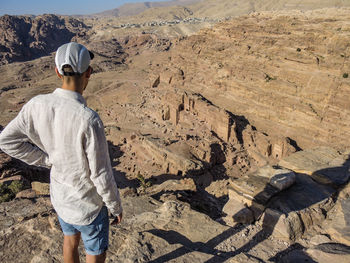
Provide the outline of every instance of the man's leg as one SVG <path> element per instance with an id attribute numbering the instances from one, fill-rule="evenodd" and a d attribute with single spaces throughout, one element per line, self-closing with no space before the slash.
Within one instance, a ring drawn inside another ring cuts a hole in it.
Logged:
<path id="1" fill-rule="evenodd" d="M 78 248 L 80 239 L 80 233 L 78 233 L 74 235 L 65 235 L 64 238 L 63 251 L 64 263 L 80 263 L 79 256 Z"/>
<path id="2" fill-rule="evenodd" d="M 86 263 L 104 263 L 106 258 L 106 252 L 103 253 L 99 255 L 92 255 L 86 254 Z"/>
<path id="3" fill-rule="evenodd" d="M 92 223 L 88 225 L 79 227 L 77 230 L 81 232 L 81 236 L 84 243 L 85 248 L 86 252 L 86 263 L 104 263 L 106 258 L 106 252 L 108 248 L 109 228 L 109 224 L 108 211 L 105 206 L 101 208 L 100 213 Z"/>

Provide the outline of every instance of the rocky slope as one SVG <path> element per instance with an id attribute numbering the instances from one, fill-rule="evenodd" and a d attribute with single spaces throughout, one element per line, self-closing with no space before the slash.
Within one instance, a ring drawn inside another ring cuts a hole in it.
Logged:
<path id="1" fill-rule="evenodd" d="M 158 33 L 147 32 L 142 28 L 119 28 L 113 31 L 115 21 L 84 20 L 94 27 L 78 39 L 97 55 L 91 64 L 95 71 L 84 94 L 89 106 L 98 112 L 104 122 L 114 176 L 120 188 L 125 211 L 123 224 L 110 229 L 111 243 L 108 262 L 349 262 L 350 247 L 349 224 L 349 148 L 344 142 L 348 135 L 348 74 L 349 9 L 326 9 L 309 12 L 270 12 L 256 13 L 221 23 L 192 36 L 169 40 L 158 28 L 172 28 L 167 24 L 153 27 Z M 0 262 L 47 262 L 48 257 L 52 262 L 62 262 L 62 237 L 56 215 L 49 201 L 49 178 L 46 170 L 33 169 L 0 152 L 0 193 L 12 201 L 0 203 Z M 26 101 L 38 94 L 51 92 L 62 84 L 54 74 L 54 55 L 31 60 L 0 65 L 0 130 L 17 114 Z M 80 246 L 81 257 L 85 253 Z M 24 251 L 16 255 L 12 251 Z"/>
<path id="2" fill-rule="evenodd" d="M 160 78 L 166 89 L 177 87 L 184 90 L 200 93 L 215 104 L 233 113 L 247 117 L 252 125 L 270 134 L 282 134 L 295 140 L 301 148 L 319 145 L 331 145 L 339 149 L 343 149 L 349 136 L 349 81 L 348 44 L 350 37 L 348 30 L 349 9 L 330 9 L 322 11 L 301 13 L 296 11 L 291 14 L 278 12 L 268 13 L 257 13 L 217 25 L 214 29 L 203 30 L 200 34 L 189 37 L 177 43 L 169 56 L 169 62 L 161 67 L 153 67 L 153 71 L 160 71 Z"/>
<path id="3" fill-rule="evenodd" d="M 158 2 L 148 3 L 147 8 L 131 14 L 127 10 L 123 11 L 128 16 L 117 16 L 113 15 L 113 9 L 110 14 L 95 17 L 91 16 L 85 18 L 84 22 L 93 27 L 92 34 L 104 39 L 116 38 L 130 34 L 139 34 L 143 32 L 155 34 L 161 37 L 174 38 L 182 36 L 187 36 L 196 33 L 201 29 L 210 27 L 214 25 L 218 22 L 227 20 L 234 17 L 260 11 L 277 10 L 304 10 L 302 11 L 331 7 L 350 7 L 349 1 L 340 1 L 336 0 L 332 1 L 322 1 L 310 0 L 305 2 L 286 0 L 263 1 L 259 0 L 244 1 L 238 0 L 231 1 L 223 0 L 215 1 L 207 0 L 205 1 L 195 1 L 196 3 L 189 1 L 184 1 L 180 5 L 178 1 Z M 145 7 L 145 3 L 138 3 L 134 6 Z"/>
<path id="4" fill-rule="evenodd" d="M 197 17 L 202 17 L 223 18 L 229 16 L 237 16 L 259 11 L 280 10 L 309 10 L 333 7 L 349 7 L 350 3 L 345 0 L 309 0 L 305 1 L 291 0 L 251 0 L 247 1 L 243 0 L 173 0 L 171 1 L 135 3 L 125 4 L 118 8 L 92 15 L 96 17 L 118 17 L 135 16 L 141 14 L 145 11 L 149 14 L 149 18 L 151 18 L 153 13 L 159 13 L 156 9 L 165 10 L 160 12 L 165 12 L 175 6 L 185 6 Z"/>
<path id="5" fill-rule="evenodd" d="M 350 5 L 349 1 L 335 0 L 308 0 L 304 1 L 292 0 L 251 0 L 247 1 L 241 0 L 206 0 L 194 4 L 188 7 L 194 12 L 194 14 L 199 17 L 204 17 L 206 16 L 220 18 L 228 16 L 236 16 L 241 15 L 248 14 L 252 12 L 267 11 L 280 10 L 303 10 L 303 11 L 323 8 L 338 7 L 349 7 Z"/>
<path id="6" fill-rule="evenodd" d="M 35 17 L 21 16 L 12 16 L 7 15 L 0 17 L 0 64 L 18 61 L 28 61 L 42 56 L 46 56 L 57 49 L 61 45 L 72 40 L 76 37 L 82 37 L 86 34 L 87 28 L 81 21 L 71 18 L 65 18 L 52 15 L 44 15 Z"/>

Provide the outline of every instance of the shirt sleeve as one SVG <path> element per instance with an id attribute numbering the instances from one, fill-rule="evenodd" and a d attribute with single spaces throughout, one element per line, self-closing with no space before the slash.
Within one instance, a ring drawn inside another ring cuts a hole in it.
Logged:
<path id="1" fill-rule="evenodd" d="M 42 150 L 38 147 L 31 143 L 28 137 L 27 132 L 27 120 L 28 122 L 27 113 L 28 110 L 26 104 L 20 112 L 5 128 L 0 134 L 0 149 L 7 154 L 28 164 L 43 167 L 49 168 L 51 165 L 49 161 L 48 155 Z"/>
<path id="2" fill-rule="evenodd" d="M 113 174 L 108 151 L 107 143 L 104 131 L 104 127 L 102 121 L 97 117 L 88 128 L 85 149 L 89 165 L 90 171 L 90 178 L 95 186 L 99 195 L 101 196 L 104 202 L 109 210 L 114 216 L 118 216 L 122 211 L 121 201 L 119 192 Z"/>

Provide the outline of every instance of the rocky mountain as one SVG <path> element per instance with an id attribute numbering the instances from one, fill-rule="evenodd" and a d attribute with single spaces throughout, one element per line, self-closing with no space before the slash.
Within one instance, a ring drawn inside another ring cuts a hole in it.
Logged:
<path id="1" fill-rule="evenodd" d="M 88 106 L 97 112 L 103 121 L 114 175 L 120 189 L 124 208 L 123 223 L 110 229 L 109 262 L 231 262 L 247 263 L 268 262 L 350 262 L 350 190 L 349 103 L 349 76 L 350 8 L 325 8 L 311 11 L 299 10 L 260 11 L 266 9 L 312 8 L 329 4 L 347 5 L 347 1 L 234 1 L 207 1 L 207 10 L 197 2 L 197 9 L 186 6 L 150 8 L 133 17 L 92 17 L 79 20 L 48 15 L 37 17 L 2 17 L 5 30 L 1 33 L 4 39 L 12 37 L 13 41 L 3 41 L 8 56 L 13 53 L 18 62 L 0 64 L 0 131 L 16 116 L 26 102 L 36 95 L 52 92 L 62 84 L 54 72 L 54 53 L 50 53 L 61 34 L 84 44 L 96 54 L 92 64 L 94 72 L 84 93 Z M 49 171 L 30 167 L 0 152 L 0 262 L 62 262 L 62 233 L 49 198 Z M 38 58 L 30 60 L 23 50 L 31 50 Z M 84 248 L 80 246 L 80 256 L 84 257 Z"/>
<path id="2" fill-rule="evenodd" d="M 230 16 L 236 16 L 246 14 L 253 12 L 265 11 L 282 10 L 310 10 L 323 8 L 336 7 L 346 7 L 350 6 L 350 2 L 346 0 L 308 0 L 304 1 L 294 0 L 247 0 L 249 1 L 241 0 L 206 0 L 194 4 L 189 7 L 194 13 L 197 17 L 206 17 L 204 16 L 220 18 Z"/>
<path id="3" fill-rule="evenodd" d="M 290 13 L 281 11 L 264 14 L 256 13 L 216 25 L 213 29 L 204 30 L 197 34 L 178 42 L 169 55 L 169 62 L 160 68 L 160 81 L 169 88 L 176 87 L 182 90 L 200 93 L 216 105 L 234 113 L 247 117 L 252 125 L 271 134 L 282 134 L 295 140 L 301 148 L 313 147 L 319 145 L 330 145 L 343 150 L 347 145 L 346 140 L 350 136 L 349 121 L 350 108 L 349 95 L 349 68 L 347 47 L 350 40 L 347 24 L 349 18 L 349 10 L 331 9 L 317 12 L 310 16 L 311 12 L 302 13 L 298 11 Z"/>
<path id="4" fill-rule="evenodd" d="M 135 3 L 125 4 L 121 7 L 92 15 L 99 17 L 121 17 L 138 15 L 151 8 L 153 11 L 148 14 L 160 12 L 157 10 L 153 10 L 153 8 L 164 9 L 164 13 L 169 7 L 178 6 L 186 6 L 193 13 L 195 17 L 201 17 L 222 18 L 242 15 L 251 13 L 251 12 L 275 10 L 309 10 L 333 7 L 345 7 L 350 6 L 350 2 L 346 0 L 308 0 L 304 1 L 292 0 L 213 0 L 174 0 L 172 1 Z"/>
<path id="5" fill-rule="evenodd" d="M 137 15 L 148 9 L 153 8 L 165 7 L 180 6 L 185 6 L 198 2 L 203 1 L 201 0 L 173 0 L 169 1 L 149 2 L 133 3 L 129 3 L 122 5 L 122 6 L 115 9 L 105 11 L 100 13 L 94 14 L 91 16 L 104 17 L 120 17 Z"/>
<path id="6" fill-rule="evenodd" d="M 55 50 L 61 45 L 74 39 L 74 37 L 83 37 L 88 29 L 86 25 L 82 22 L 73 18 L 65 17 L 61 17 L 53 15 L 44 15 L 35 17 L 23 16 L 12 16 L 7 15 L 0 17 L 0 64 L 18 61 L 26 61 L 48 55 Z"/>

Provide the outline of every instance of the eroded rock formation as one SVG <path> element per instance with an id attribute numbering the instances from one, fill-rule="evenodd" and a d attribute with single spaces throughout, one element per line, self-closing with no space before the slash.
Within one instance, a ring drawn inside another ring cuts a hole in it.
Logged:
<path id="1" fill-rule="evenodd" d="M 52 52 L 56 51 L 59 46 L 72 40 L 76 37 L 84 37 L 87 31 L 87 26 L 81 21 L 71 18 L 64 18 L 54 15 L 44 15 L 35 17 L 23 16 L 12 16 L 7 15 L 0 17 L 0 64 L 18 61 L 26 61 L 48 55 Z"/>
<path id="2" fill-rule="evenodd" d="M 104 122 L 114 174 L 120 188 L 125 210 L 124 223 L 111 229 L 110 261 L 115 262 L 182 262 L 186 261 L 197 262 L 280 262 L 321 261 L 336 257 L 338 262 L 347 262 L 349 249 L 349 209 L 348 203 L 349 152 L 344 141 L 348 136 L 347 72 L 348 68 L 347 41 L 347 21 L 350 17 L 347 9 L 326 9 L 309 13 L 287 12 L 256 13 L 223 23 L 192 36 L 172 40 L 146 32 L 117 37 L 97 27 L 79 39 L 97 53 L 93 63 L 94 73 L 84 94 L 89 106 L 98 112 Z M 0 183 L 12 192 L 18 186 L 17 182 L 23 182 L 27 189 L 11 196 L 12 201 L 0 204 L 0 261 L 5 262 L 19 261 L 46 262 L 49 257 L 53 262 L 61 262 L 62 238 L 56 215 L 48 199 L 49 190 L 47 171 L 35 170 L 0 153 Z M 53 55 L 22 63 L 11 63 L 0 66 L 0 130 L 16 115 L 26 101 L 38 94 L 51 92 L 61 84 L 54 76 Z M 56 21 L 64 31 L 61 18 L 46 16 L 47 21 Z M 23 255 L 14 255 L 13 251 L 24 250 Z M 45 30 L 37 29 L 38 35 L 45 35 Z M 41 41 L 31 40 L 34 47 Z"/>
<path id="3" fill-rule="evenodd" d="M 171 88 L 175 87 L 200 94 L 222 109 L 247 117 L 252 125 L 269 134 L 282 134 L 296 141 L 301 148 L 323 145 L 331 145 L 339 149 L 343 148 L 345 142 L 349 136 L 349 90 L 348 75 L 350 70 L 348 61 L 347 46 L 349 39 L 346 22 L 350 18 L 347 9 L 341 10 L 331 9 L 327 11 L 317 11 L 313 13 L 305 13 L 295 12 L 291 15 L 281 12 L 264 14 L 256 13 L 220 24 L 214 28 L 203 30 L 198 34 L 179 41 L 172 50 L 168 63 L 152 70 L 160 72 L 161 83 Z"/>

